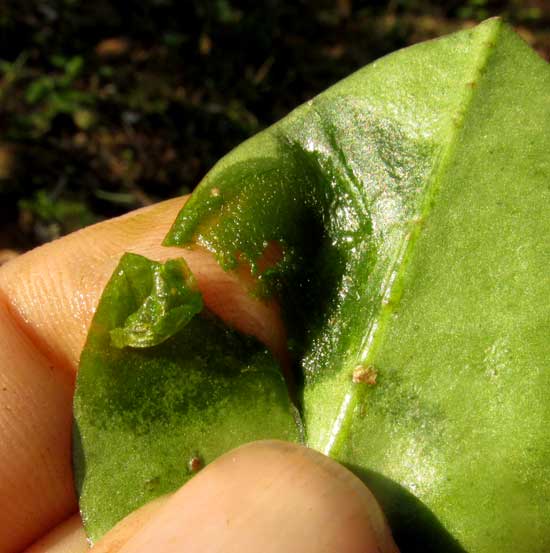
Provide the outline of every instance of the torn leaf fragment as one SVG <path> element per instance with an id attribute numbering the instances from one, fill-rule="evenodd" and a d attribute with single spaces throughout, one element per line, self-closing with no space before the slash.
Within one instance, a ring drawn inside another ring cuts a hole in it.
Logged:
<path id="1" fill-rule="evenodd" d="M 122 326 L 111 330 L 110 334 L 113 345 L 119 349 L 127 346 L 144 348 L 160 344 L 183 328 L 193 317 L 203 309 L 203 302 L 195 280 L 184 260 L 180 259 L 169 260 L 164 264 L 150 261 L 129 253 L 125 259 L 125 265 L 121 272 L 126 280 L 129 288 L 133 290 L 138 309 L 130 314 Z"/>
<path id="2" fill-rule="evenodd" d="M 73 447 L 75 474 L 84 524 L 89 538 L 95 542 L 125 516 L 148 501 L 177 489 L 203 466 L 227 451 L 243 443 L 260 439 L 300 441 L 301 431 L 279 365 L 263 344 L 228 327 L 202 307 L 202 298 L 183 260 L 174 260 L 161 264 L 133 254 L 125 254 L 105 289 L 93 320 L 81 358 L 74 404 L 75 421 Z"/>

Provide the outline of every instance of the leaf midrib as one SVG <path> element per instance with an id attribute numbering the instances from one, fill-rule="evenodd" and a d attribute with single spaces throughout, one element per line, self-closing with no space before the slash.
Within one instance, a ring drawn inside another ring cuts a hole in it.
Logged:
<path id="1" fill-rule="evenodd" d="M 492 54 L 496 48 L 499 36 L 503 26 L 502 20 L 495 17 L 490 35 L 484 42 L 472 71 L 472 77 L 464 88 L 465 92 L 456 112 L 449 119 L 449 130 L 447 143 L 443 146 L 439 161 L 435 163 L 427 184 L 420 209 L 411 231 L 403 237 L 401 245 L 392 265 L 387 272 L 382 304 L 375 318 L 369 322 L 369 331 L 365 334 L 361 348 L 360 363 L 364 366 L 375 366 L 374 361 L 387 332 L 390 320 L 403 294 L 404 284 L 404 276 L 414 256 L 415 247 L 425 222 L 431 211 L 440 190 L 442 179 L 453 159 L 468 111 Z M 329 432 L 329 441 L 323 449 L 323 454 L 338 457 L 351 427 L 354 412 L 358 406 L 362 404 L 367 393 L 367 386 L 352 384 L 350 380 L 350 385 L 342 399 L 336 416 Z"/>

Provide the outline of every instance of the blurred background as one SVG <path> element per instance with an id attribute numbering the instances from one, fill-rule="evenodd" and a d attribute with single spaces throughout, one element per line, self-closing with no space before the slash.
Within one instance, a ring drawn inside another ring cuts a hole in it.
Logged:
<path id="1" fill-rule="evenodd" d="M 456 1 L 399 0 L 365 2 L 349 0 L 182 1 L 172 0 L 0 0 L 0 261 L 86 225 L 165 199 L 191 191 L 218 158 L 248 137 L 284 116 L 288 111 L 370 61 L 401 47 L 470 26 L 492 15 L 503 15 L 544 58 L 550 60 L 550 0 L 502 1 L 478 0 Z"/>

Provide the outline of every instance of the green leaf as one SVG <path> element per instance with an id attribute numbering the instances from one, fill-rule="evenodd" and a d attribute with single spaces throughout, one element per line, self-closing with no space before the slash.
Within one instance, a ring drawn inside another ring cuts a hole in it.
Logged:
<path id="1" fill-rule="evenodd" d="M 173 246 L 202 246 L 212 251 L 227 271 L 249 262 L 258 281 L 258 292 L 272 294 L 281 304 L 296 365 L 301 372 L 300 406 L 309 445 L 346 464 L 369 485 L 382 504 L 402 553 L 545 553 L 550 550 L 550 332 L 550 68 L 500 20 L 489 20 L 476 28 L 408 48 L 373 63 L 302 106 L 274 126 L 241 145 L 215 165 L 179 215 L 164 243 Z M 93 470 L 76 454 L 81 477 L 99 479 L 93 494 L 80 496 L 88 526 L 105 531 L 117 517 L 105 517 L 115 485 L 103 489 L 101 480 L 139 466 L 143 474 L 171 464 L 130 460 L 123 465 L 116 446 L 126 410 L 112 412 L 112 393 L 125 402 L 127 385 L 132 385 L 132 403 L 152 408 L 153 403 L 143 400 L 159 367 L 180 362 L 174 351 L 156 350 L 174 343 L 176 336 L 150 349 L 105 349 L 104 328 L 120 327 L 139 306 L 120 314 L 113 287 L 105 291 L 81 364 L 76 408 L 93 413 L 84 427 L 95 428 L 83 450 Z M 192 446 L 219 445 L 230 430 L 236 444 L 251 438 L 240 425 L 249 420 L 272 422 L 270 417 L 253 409 L 254 394 L 227 395 L 215 385 L 219 403 L 213 405 L 208 422 L 202 420 L 203 399 L 190 394 L 179 426 L 203 425 Z M 194 317 L 181 332 L 201 350 L 216 346 L 217 357 L 229 346 L 205 339 Z M 127 507 L 143 503 L 143 485 L 123 479 L 116 485 Z M 265 272 L 260 262 L 268 244 L 280 246 L 282 260 Z M 133 355 L 156 369 L 137 379 Z M 133 433 L 150 432 L 136 407 Z M 171 417 L 182 411 L 158 404 L 158 417 Z M 123 444 L 135 456 L 147 449 L 141 441 Z M 235 366 L 247 359 L 242 350 L 228 348 Z M 279 408 L 287 419 L 289 401 L 279 387 Z M 121 380 L 104 379 L 97 371 L 104 366 Z M 207 367 L 195 367 L 194 378 L 203 379 Z M 234 402 L 230 411 L 221 410 L 222 398 Z M 162 444 L 173 437 L 162 427 Z"/>
<path id="2" fill-rule="evenodd" d="M 65 68 L 66 76 L 72 79 L 76 78 L 81 71 L 84 64 L 84 59 L 80 56 L 74 56 L 68 60 L 64 68 Z"/>
<path id="3" fill-rule="evenodd" d="M 42 77 L 32 81 L 27 88 L 25 92 L 25 98 L 27 102 L 31 104 L 35 104 L 39 102 L 52 93 L 55 87 L 55 82 L 49 77 Z"/>
<path id="4" fill-rule="evenodd" d="M 285 119 L 237 148 L 216 165 L 183 209 L 164 243 L 183 246 L 198 243 L 214 252 L 225 269 L 234 269 L 243 259 L 252 265 L 262 286 L 280 298 L 296 357 L 304 378 L 302 413 L 309 444 L 348 465 L 372 487 L 385 509 L 402 552 L 539 553 L 550 551 L 550 338 L 550 156 L 550 68 L 500 20 L 490 20 L 476 28 L 408 48 L 373 63 L 294 111 Z M 266 244 L 276 242 L 285 250 L 281 263 L 262 275 L 258 263 Z"/>
<path id="5" fill-rule="evenodd" d="M 203 304 L 184 260 L 172 260 L 163 265 L 134 254 L 125 254 L 103 293 L 81 358 L 74 404 L 74 466 L 84 523 L 89 537 L 94 542 L 132 510 L 161 495 L 175 490 L 194 474 L 198 465 L 208 463 L 224 452 L 246 441 L 268 438 L 296 441 L 301 440 L 297 414 L 289 399 L 284 379 L 275 360 L 261 344 L 226 327 L 212 315 L 204 311 L 194 316 Z M 138 347 L 120 347 L 128 344 Z"/>

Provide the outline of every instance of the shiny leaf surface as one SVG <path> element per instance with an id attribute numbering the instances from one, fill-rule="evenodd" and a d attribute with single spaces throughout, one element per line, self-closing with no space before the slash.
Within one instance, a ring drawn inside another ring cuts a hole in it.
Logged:
<path id="1" fill-rule="evenodd" d="M 232 269 L 243 255 L 253 266 L 266 242 L 278 242 L 284 250 L 284 260 L 267 275 L 258 274 L 265 289 L 279 295 L 285 311 L 295 356 L 304 380 L 302 409 L 309 444 L 347 464 L 377 492 L 403 552 L 542 553 L 550 550 L 550 435 L 550 272 L 550 68 L 500 20 L 490 20 L 476 28 L 400 51 L 368 66 L 301 107 L 273 127 L 239 147 L 216 166 L 180 214 L 165 243 L 175 246 L 197 242 L 215 252 L 223 266 Z"/>

